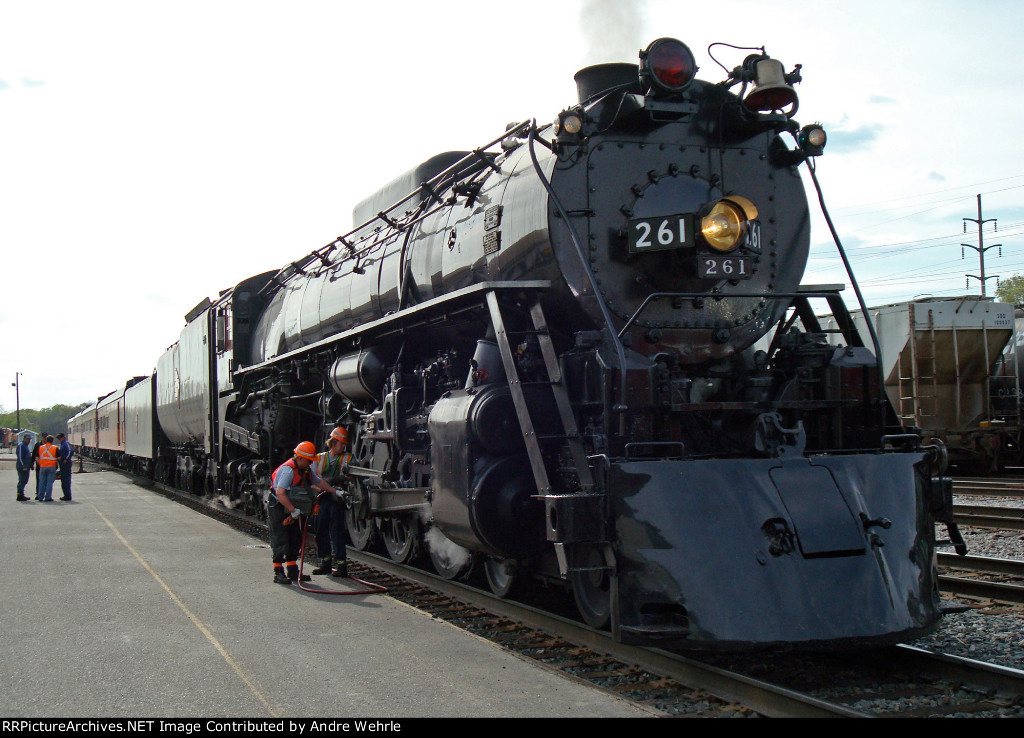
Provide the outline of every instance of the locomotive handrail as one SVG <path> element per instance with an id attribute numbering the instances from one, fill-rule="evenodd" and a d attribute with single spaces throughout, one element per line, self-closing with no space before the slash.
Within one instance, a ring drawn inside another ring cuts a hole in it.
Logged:
<path id="1" fill-rule="evenodd" d="M 791 300 L 801 298 L 816 298 L 827 299 L 836 296 L 841 289 L 790 292 L 774 292 L 769 294 L 758 292 L 731 292 L 727 294 L 703 292 L 655 292 L 648 295 L 618 333 L 620 340 L 653 300 L 665 298 L 709 298 L 717 301 L 729 298 L 762 298 L 767 299 L 786 298 Z"/>
<path id="2" fill-rule="evenodd" d="M 613 412 L 620 413 L 621 432 L 625 433 L 625 412 L 628 408 L 625 402 L 627 390 L 627 365 L 624 348 L 620 336 L 616 335 L 612 318 L 606 303 L 599 289 L 581 240 L 569 216 L 557 195 L 541 169 L 535 150 L 534 143 L 537 138 L 537 129 L 535 121 L 531 121 L 528 138 L 528 149 L 534 168 L 541 183 L 565 224 L 584 272 L 591 286 L 592 294 L 599 307 L 610 336 L 614 341 L 620 370 L 620 389 L 618 401 L 613 407 Z"/>
<path id="3" fill-rule="evenodd" d="M 517 136 L 528 128 L 532 128 L 534 121 L 528 120 L 510 127 L 498 137 L 469 153 L 440 172 L 419 185 L 408 194 L 364 222 L 301 259 L 291 263 L 279 270 L 263 289 L 274 284 L 281 284 L 277 281 L 288 268 L 300 270 L 316 259 L 327 265 L 327 256 L 341 244 L 347 248 L 348 254 L 338 264 L 353 258 L 358 266 L 360 258 L 369 254 L 381 241 L 376 239 L 366 246 L 358 249 L 349 239 L 368 228 L 377 220 L 400 233 L 451 202 L 441 199 L 437 193 L 446 177 L 458 173 L 452 179 L 452 185 L 464 174 L 472 176 L 480 171 L 475 167 L 482 165 L 497 171 L 501 170 L 487 154 L 486 150 L 508 138 Z M 431 209 L 423 209 L 423 203 L 398 218 L 391 217 L 393 212 L 414 198 L 421 191 L 437 204 Z M 374 236 L 375 232 L 358 239 L 363 241 Z"/>
<path id="4" fill-rule="evenodd" d="M 418 186 L 408 194 L 374 216 L 320 249 L 332 249 L 338 241 L 347 245 L 347 239 L 369 227 L 374 221 L 381 220 L 400 231 L 447 204 L 437 194 L 440 185 L 448 176 L 457 172 L 461 175 L 465 165 L 482 163 L 495 171 L 501 171 L 486 154 L 486 150 L 511 136 L 515 136 L 531 124 L 531 121 L 524 121 L 507 130 L 500 136 L 472 151 Z M 391 219 L 388 215 L 412 199 L 422 190 L 438 203 L 435 209 L 410 218 Z M 357 258 L 374 247 L 375 243 L 356 251 L 349 252 L 352 258 Z M 477 171 L 474 166 L 472 170 L 473 175 Z M 453 177 L 453 182 L 460 177 Z"/>
<path id="5" fill-rule="evenodd" d="M 842 245 L 830 215 L 825 204 L 822 190 L 816 175 L 816 165 L 813 157 L 806 157 L 805 162 L 817 194 L 821 210 L 845 268 L 863 315 L 877 361 L 876 366 L 879 387 L 884 387 L 885 378 L 879 338 L 862 293 L 845 250 Z M 884 407 L 886 403 L 880 403 L 881 420 L 883 427 L 886 421 Z"/>

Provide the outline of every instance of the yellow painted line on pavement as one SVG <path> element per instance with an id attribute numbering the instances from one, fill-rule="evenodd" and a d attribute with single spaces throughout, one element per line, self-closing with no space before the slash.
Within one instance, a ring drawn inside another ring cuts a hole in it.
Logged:
<path id="1" fill-rule="evenodd" d="M 121 542 L 146 570 L 167 593 L 174 602 L 220 654 L 231 668 L 264 706 L 270 715 L 275 718 L 280 717 L 274 710 L 267 700 L 231 657 L 227 651 L 214 636 L 198 617 L 193 614 L 121 533 L 114 524 L 91 503 L 87 503 L 114 533 Z"/>

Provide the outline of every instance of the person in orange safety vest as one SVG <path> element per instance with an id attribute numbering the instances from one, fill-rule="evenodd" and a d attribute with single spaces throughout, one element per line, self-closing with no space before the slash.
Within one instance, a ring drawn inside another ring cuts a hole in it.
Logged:
<path id="1" fill-rule="evenodd" d="M 37 463 L 39 471 L 39 484 L 36 499 L 42 502 L 53 502 L 52 495 L 52 489 L 56 476 L 59 452 L 58 447 L 53 444 L 53 436 L 47 435 L 39 449 Z"/>
<path id="2" fill-rule="evenodd" d="M 299 579 L 297 560 L 302 536 L 301 515 L 311 513 L 313 501 L 311 489 L 315 488 L 332 494 L 336 490 L 321 478 L 311 466 L 317 459 L 315 444 L 305 440 L 295 448 L 293 457 L 279 466 L 271 476 L 271 490 L 267 503 L 267 511 L 275 574 L 274 583 L 288 584 Z M 308 575 L 303 575 L 303 581 L 308 581 Z"/>

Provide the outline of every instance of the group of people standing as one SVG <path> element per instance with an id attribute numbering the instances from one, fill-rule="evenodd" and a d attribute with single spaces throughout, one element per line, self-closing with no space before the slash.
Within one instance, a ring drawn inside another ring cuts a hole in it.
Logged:
<path id="1" fill-rule="evenodd" d="M 60 478 L 63 496 L 59 500 L 64 501 L 72 501 L 71 488 L 71 465 L 75 451 L 62 432 L 56 436 L 57 443 L 52 435 L 41 435 L 39 442 L 31 446 L 32 436 L 26 433 L 16 448 L 16 467 L 18 474 L 17 501 L 29 501 L 24 492 L 29 480 L 30 471 L 35 467 L 36 473 L 36 485 L 35 500 L 42 502 L 53 502 L 52 494 L 54 482 Z"/>
<path id="2" fill-rule="evenodd" d="M 303 520 L 312 516 L 318 552 L 321 558 L 319 566 L 313 570 L 313 574 L 329 574 L 335 577 L 347 577 L 347 561 L 344 522 L 346 491 L 334 488 L 326 479 L 338 481 L 347 477 L 346 467 L 352 455 L 346 452 L 348 440 L 346 428 L 336 427 L 326 441 L 328 450 L 318 454 L 313 442 L 303 441 L 293 450 L 293 457 L 277 468 L 271 476 L 271 490 L 267 500 L 267 509 L 274 569 L 274 583 L 286 584 L 299 580 L 298 558 L 304 530 Z M 301 575 L 302 581 L 309 581 L 309 575 Z M 313 489 L 321 492 L 314 497 Z"/>
<path id="3" fill-rule="evenodd" d="M 346 452 L 348 440 L 346 428 L 336 427 L 326 441 L 327 451 L 318 453 L 314 444 L 308 441 L 299 443 L 290 459 L 276 469 L 271 478 L 271 490 L 267 500 L 267 508 L 274 569 L 274 583 L 288 584 L 299 579 L 298 557 L 305 528 L 303 521 L 312 517 L 320 563 L 312 574 L 328 574 L 335 577 L 347 577 L 346 537 L 344 519 L 347 491 L 337 489 L 326 480 L 339 481 L 348 477 L 346 469 L 352 455 Z M 29 501 L 24 493 L 32 468 L 36 470 L 36 501 L 51 502 L 54 482 L 59 476 L 63 493 L 60 501 L 71 501 L 71 467 L 74 449 L 61 432 L 56 438 L 45 434 L 32 448 L 32 436 L 26 433 L 16 448 L 18 480 L 17 501 Z M 314 497 L 313 489 L 321 493 Z M 302 575 L 305 582 L 310 576 Z"/>

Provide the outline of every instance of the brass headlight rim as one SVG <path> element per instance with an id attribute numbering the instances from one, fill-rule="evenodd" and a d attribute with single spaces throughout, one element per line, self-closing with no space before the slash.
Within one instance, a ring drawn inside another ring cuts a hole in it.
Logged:
<path id="1" fill-rule="evenodd" d="M 745 225 L 747 221 L 745 209 L 742 205 L 727 198 L 723 198 L 714 203 L 706 214 L 700 218 L 700 233 L 705 243 L 716 253 L 728 253 L 738 248 L 746 231 Z M 728 227 L 729 237 L 725 238 L 709 236 L 707 230 L 709 220 L 719 214 L 728 214 L 724 216 L 730 221 Z"/>

